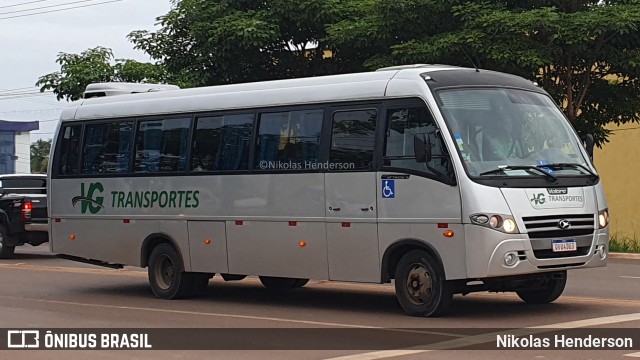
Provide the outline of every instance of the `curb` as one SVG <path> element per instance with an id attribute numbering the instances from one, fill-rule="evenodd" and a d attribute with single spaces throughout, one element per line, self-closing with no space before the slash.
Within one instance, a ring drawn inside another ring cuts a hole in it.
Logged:
<path id="1" fill-rule="evenodd" d="M 636 253 L 625 253 L 613 252 L 608 254 L 609 258 L 616 259 L 623 259 L 640 260 L 640 254 Z"/>

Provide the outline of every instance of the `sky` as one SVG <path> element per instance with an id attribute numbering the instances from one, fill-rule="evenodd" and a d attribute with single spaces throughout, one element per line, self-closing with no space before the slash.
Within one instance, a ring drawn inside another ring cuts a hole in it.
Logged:
<path id="1" fill-rule="evenodd" d="M 148 55 L 141 51 L 133 49 L 133 44 L 125 38 L 133 30 L 157 30 L 156 18 L 169 12 L 171 5 L 170 0 L 0 0 L 0 120 L 23 121 L 40 121 L 40 130 L 31 132 L 31 141 L 52 138 L 62 109 L 70 104 L 64 100 L 58 101 L 53 93 L 39 94 L 35 84 L 40 76 L 60 70 L 60 66 L 55 62 L 59 52 L 78 54 L 85 50 L 99 46 L 111 48 L 115 58 L 134 59 L 140 61 L 151 61 Z"/>

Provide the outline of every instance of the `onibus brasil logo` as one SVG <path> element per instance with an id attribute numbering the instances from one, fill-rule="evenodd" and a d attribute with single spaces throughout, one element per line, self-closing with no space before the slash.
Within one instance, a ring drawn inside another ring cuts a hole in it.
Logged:
<path id="1" fill-rule="evenodd" d="M 85 191 L 85 184 L 81 182 L 81 195 L 72 198 L 72 203 L 74 207 L 79 202 L 81 202 L 81 211 L 84 215 L 88 212 L 92 214 L 96 214 L 104 208 L 103 204 L 104 200 L 104 196 L 97 196 L 96 191 L 99 194 L 104 191 L 104 186 L 99 182 L 94 183 L 90 183 L 86 192 Z"/>

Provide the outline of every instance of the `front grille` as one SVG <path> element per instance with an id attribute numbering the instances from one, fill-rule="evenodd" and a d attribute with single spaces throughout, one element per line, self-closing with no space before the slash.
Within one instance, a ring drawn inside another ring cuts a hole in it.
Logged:
<path id="1" fill-rule="evenodd" d="M 571 237 L 592 235 L 595 228 L 595 218 L 593 214 L 576 214 L 571 215 L 553 215 L 545 216 L 523 217 L 523 221 L 529 235 L 530 239 Z M 558 224 L 562 220 L 566 220 L 570 222 L 571 226 L 567 229 L 561 229 Z"/>
<path id="2" fill-rule="evenodd" d="M 548 259 L 574 257 L 588 255 L 591 245 L 595 228 L 595 216 L 592 214 L 573 214 L 571 215 L 554 215 L 527 217 L 523 217 L 523 221 L 527 230 L 530 239 L 534 254 L 537 259 Z M 563 252 L 553 252 L 551 248 L 553 239 L 565 239 L 570 238 L 576 239 L 577 251 Z M 571 225 L 566 229 L 560 229 L 559 224 L 560 220 L 567 220 Z"/>

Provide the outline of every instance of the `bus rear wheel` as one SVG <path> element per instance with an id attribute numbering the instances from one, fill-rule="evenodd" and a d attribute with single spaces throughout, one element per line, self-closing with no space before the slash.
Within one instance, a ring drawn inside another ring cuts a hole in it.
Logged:
<path id="1" fill-rule="evenodd" d="M 7 238 L 6 233 L 4 226 L 4 225 L 0 224 L 0 259 L 4 259 L 11 258 L 13 255 L 15 250 L 15 246 L 12 246 L 6 245 Z"/>
<path id="2" fill-rule="evenodd" d="M 567 271 L 562 271 L 560 272 L 556 272 L 550 275 L 539 283 L 534 285 L 531 289 L 521 290 L 516 291 L 517 295 L 525 302 L 531 304 L 545 304 L 550 303 L 558 299 L 563 292 L 565 288 L 567 280 Z"/>
<path id="3" fill-rule="evenodd" d="M 260 276 L 259 278 L 261 282 L 266 288 L 276 290 L 293 289 L 302 287 L 308 283 L 309 279 L 288 278 L 280 277 L 276 277 Z"/>
<path id="4" fill-rule="evenodd" d="M 411 316 L 436 316 L 444 314 L 448 309 L 452 301 L 453 295 L 452 287 L 445 279 L 444 272 L 432 256 L 425 252 L 420 250 L 413 250 L 404 255 L 400 260 L 396 268 L 395 275 L 395 288 L 397 298 L 401 306 L 406 313 Z"/>
<path id="5" fill-rule="evenodd" d="M 148 272 L 149 282 L 152 290 L 155 296 L 162 299 L 177 299 L 190 297 L 200 295 L 207 287 L 211 274 L 203 273 L 184 272 L 181 260 L 177 252 L 171 245 L 165 243 L 157 245 L 152 251 L 149 259 Z"/>

